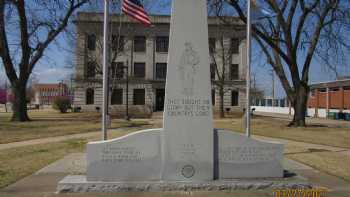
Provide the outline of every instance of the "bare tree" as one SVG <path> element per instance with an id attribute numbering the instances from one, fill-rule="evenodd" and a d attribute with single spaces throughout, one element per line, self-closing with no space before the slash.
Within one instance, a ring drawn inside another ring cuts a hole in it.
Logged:
<path id="1" fill-rule="evenodd" d="M 67 26 L 71 17 L 77 9 L 84 5 L 89 0 L 57 0 L 35 1 L 13 0 L 0 0 L 0 56 L 8 78 L 11 84 L 13 94 L 14 94 L 13 112 L 12 121 L 28 121 L 29 119 L 27 112 L 26 93 L 26 88 L 28 80 L 35 66 L 43 56 L 45 51 L 48 47 Z"/>
<path id="2" fill-rule="evenodd" d="M 272 14 L 262 18 L 266 23 L 257 23 L 252 25 L 253 35 L 258 44 L 265 55 L 268 63 L 272 66 L 280 81 L 295 112 L 293 120 L 288 124 L 291 126 L 305 126 L 305 119 L 309 89 L 309 73 L 311 64 L 316 55 L 330 65 L 332 61 L 337 61 L 339 56 L 330 54 L 339 54 L 343 52 L 345 48 L 349 48 L 349 43 L 347 43 L 345 37 L 349 30 L 349 15 L 350 1 L 331 0 L 260 0 L 260 4 Z M 238 16 L 244 23 L 248 22 L 245 14 L 246 6 L 245 1 L 237 0 L 212 0 L 224 6 L 232 7 L 235 13 L 230 13 Z"/>
<path id="3" fill-rule="evenodd" d="M 212 62 L 211 67 L 211 72 L 215 72 L 215 76 L 213 76 L 212 82 L 214 86 L 214 88 L 218 91 L 220 100 L 220 104 L 219 108 L 220 112 L 220 118 L 224 118 L 225 114 L 224 113 L 224 96 L 226 92 L 229 89 L 225 89 L 226 86 L 228 86 L 229 74 L 229 67 L 231 66 L 232 60 L 232 56 L 233 54 L 231 48 L 233 48 L 227 45 L 231 45 L 226 43 L 223 35 L 221 35 L 218 39 L 219 47 L 217 48 L 213 46 L 210 47 L 210 54 Z"/>

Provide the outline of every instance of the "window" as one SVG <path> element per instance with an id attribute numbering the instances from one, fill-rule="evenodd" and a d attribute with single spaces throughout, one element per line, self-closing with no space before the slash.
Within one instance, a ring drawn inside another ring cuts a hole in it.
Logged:
<path id="1" fill-rule="evenodd" d="M 267 99 L 267 106 L 272 106 L 273 101 L 272 103 L 273 100 L 271 99 Z"/>
<path id="2" fill-rule="evenodd" d="M 94 104 L 94 90 L 92 88 L 88 88 L 86 91 L 86 105 L 90 105 Z"/>
<path id="3" fill-rule="evenodd" d="M 211 92 L 212 100 L 212 104 L 214 107 L 215 103 L 215 90 L 212 90 Z"/>
<path id="4" fill-rule="evenodd" d="M 121 79 L 124 78 L 124 63 L 122 62 L 112 62 L 111 66 L 111 70 L 110 74 L 112 77 L 113 78 Z"/>
<path id="5" fill-rule="evenodd" d="M 134 39 L 134 52 L 145 52 L 146 50 L 146 38 L 143 36 L 135 36 Z"/>
<path id="6" fill-rule="evenodd" d="M 285 107 L 285 99 L 281 99 L 280 102 L 280 107 Z"/>
<path id="7" fill-rule="evenodd" d="M 209 49 L 210 53 L 214 53 L 216 49 L 216 39 L 214 38 L 209 38 Z"/>
<path id="8" fill-rule="evenodd" d="M 232 38 L 231 41 L 231 52 L 234 54 L 238 54 L 239 52 L 239 39 L 235 38 Z"/>
<path id="9" fill-rule="evenodd" d="M 230 80 L 238 80 L 239 78 L 239 68 L 238 64 L 231 64 L 229 72 L 230 72 Z"/>
<path id="10" fill-rule="evenodd" d="M 124 36 L 112 35 L 112 50 L 115 51 L 121 52 L 124 51 Z"/>
<path id="11" fill-rule="evenodd" d="M 239 95 L 238 91 L 234 91 L 236 90 L 232 91 L 231 100 L 231 106 L 238 106 Z"/>
<path id="12" fill-rule="evenodd" d="M 145 76 L 145 63 L 139 63 L 135 62 L 134 65 L 134 77 L 139 78 L 144 78 Z"/>
<path id="13" fill-rule="evenodd" d="M 344 85 L 343 90 L 350 90 L 350 86 L 345 86 Z"/>
<path id="14" fill-rule="evenodd" d="M 311 90 L 310 92 L 310 96 L 313 97 L 315 96 L 315 90 Z"/>
<path id="15" fill-rule="evenodd" d="M 165 79 L 166 77 L 167 68 L 167 64 L 165 63 L 156 63 L 156 79 Z"/>
<path id="16" fill-rule="evenodd" d="M 94 78 L 96 74 L 96 63 L 93 61 L 89 61 L 88 63 L 87 61 L 86 72 L 86 77 L 89 78 Z"/>
<path id="17" fill-rule="evenodd" d="M 335 87 L 336 88 L 330 88 L 330 91 L 334 92 L 339 91 L 339 88 Z"/>
<path id="18" fill-rule="evenodd" d="M 111 97 L 111 105 L 122 105 L 123 103 L 123 89 L 113 89 Z"/>
<path id="19" fill-rule="evenodd" d="M 319 92 L 323 93 L 327 92 L 327 89 L 326 88 L 322 88 L 318 90 Z"/>
<path id="20" fill-rule="evenodd" d="M 96 36 L 93 34 L 91 34 L 87 36 L 87 48 L 92 51 L 94 51 L 96 48 Z"/>
<path id="21" fill-rule="evenodd" d="M 134 89 L 133 96 L 133 104 L 136 105 L 145 105 L 145 89 Z"/>
<path id="22" fill-rule="evenodd" d="M 210 74 L 211 80 L 215 80 L 215 73 L 216 71 L 215 64 L 210 64 Z"/>
<path id="23" fill-rule="evenodd" d="M 164 36 L 160 36 L 156 38 L 156 51 L 159 52 L 168 52 L 169 44 L 169 37 Z"/>

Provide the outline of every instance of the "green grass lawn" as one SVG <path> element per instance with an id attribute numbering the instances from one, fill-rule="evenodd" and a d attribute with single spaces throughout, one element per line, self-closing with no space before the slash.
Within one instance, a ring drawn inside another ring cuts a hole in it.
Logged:
<path id="1" fill-rule="evenodd" d="M 58 112 L 54 111 L 30 111 L 29 114 L 31 121 L 29 122 L 13 122 L 9 121 L 12 113 L 0 113 L 0 144 L 33 139 L 48 137 L 90 132 L 99 131 L 101 128 L 101 118 L 100 114 L 96 113 L 70 113 L 62 114 Z M 114 129 L 122 127 L 132 127 L 148 125 L 148 121 L 133 121 L 135 120 L 129 122 L 124 120 L 119 119 L 117 120 L 113 120 L 112 123 L 111 128 Z"/>

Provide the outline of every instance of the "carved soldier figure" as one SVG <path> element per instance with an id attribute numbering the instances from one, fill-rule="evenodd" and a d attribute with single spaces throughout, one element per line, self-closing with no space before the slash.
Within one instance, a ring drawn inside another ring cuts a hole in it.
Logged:
<path id="1" fill-rule="evenodd" d="M 180 78 L 182 85 L 182 93 L 187 96 L 192 96 L 193 94 L 194 81 L 194 77 L 197 71 L 197 67 L 199 66 L 200 60 L 198 53 L 194 51 L 192 43 L 186 41 L 185 45 L 185 49 L 182 54 L 181 58 L 180 63 L 178 66 L 178 70 L 180 73 Z"/>

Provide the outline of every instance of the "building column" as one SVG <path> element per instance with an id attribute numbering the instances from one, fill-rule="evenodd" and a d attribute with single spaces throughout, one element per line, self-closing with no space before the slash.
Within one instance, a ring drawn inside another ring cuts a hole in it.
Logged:
<path id="1" fill-rule="evenodd" d="M 329 110 L 330 106 L 330 100 L 329 91 L 329 87 L 327 87 L 326 90 L 326 115 L 328 119 L 328 116 L 330 109 Z"/>
<path id="2" fill-rule="evenodd" d="M 344 108 L 344 88 L 342 87 L 340 87 L 341 95 L 341 103 L 340 112 L 343 112 Z"/>

